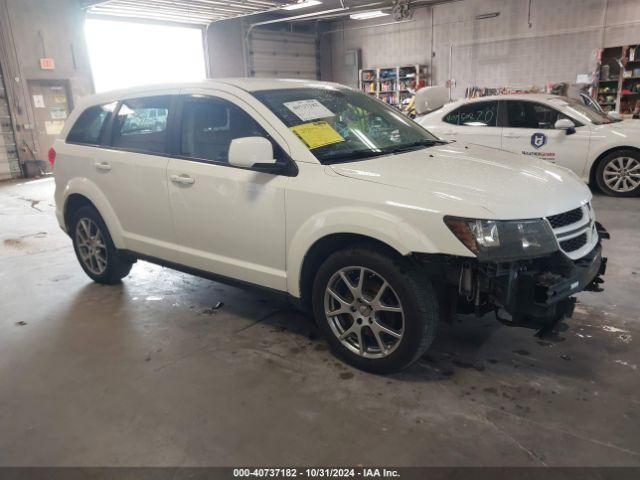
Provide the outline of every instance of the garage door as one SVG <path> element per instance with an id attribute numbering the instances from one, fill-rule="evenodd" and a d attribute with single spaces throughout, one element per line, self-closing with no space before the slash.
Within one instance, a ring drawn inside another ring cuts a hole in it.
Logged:
<path id="1" fill-rule="evenodd" d="M 315 35 L 275 31 L 254 30 L 251 34 L 249 45 L 249 56 L 250 76 L 259 77 L 318 79 L 318 62 L 316 40 Z"/>

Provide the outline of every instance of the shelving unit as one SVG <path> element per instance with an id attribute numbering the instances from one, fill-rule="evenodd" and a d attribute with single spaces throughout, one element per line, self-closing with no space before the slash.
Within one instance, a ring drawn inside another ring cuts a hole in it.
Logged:
<path id="1" fill-rule="evenodd" d="M 10 114 L 8 100 L 1 69 L 0 72 L 0 179 L 14 178 L 20 176 L 20 168 L 15 137 Z"/>
<path id="2" fill-rule="evenodd" d="M 413 95 L 416 89 L 427 85 L 427 66 L 417 64 L 415 65 L 388 67 L 384 67 L 373 69 L 364 69 L 360 70 L 360 89 L 365 92 L 374 95 L 381 100 L 395 106 L 399 106 L 403 100 Z"/>
<path id="3" fill-rule="evenodd" d="M 607 48 L 601 51 L 600 66 L 600 76 L 596 96 L 598 102 L 605 111 L 614 111 L 624 114 L 632 113 L 637 103 L 640 99 L 640 45 L 627 45 L 623 46 Z"/>

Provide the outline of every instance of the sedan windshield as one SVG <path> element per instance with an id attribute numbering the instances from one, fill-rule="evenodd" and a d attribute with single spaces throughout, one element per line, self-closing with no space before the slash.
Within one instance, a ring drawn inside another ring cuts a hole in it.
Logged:
<path id="1" fill-rule="evenodd" d="M 614 121 L 606 115 L 596 111 L 593 109 L 587 106 L 581 101 L 565 97 L 560 97 L 563 103 L 566 103 L 563 110 L 568 115 L 575 118 L 584 123 L 591 123 L 597 125 L 612 123 Z"/>
<path id="2" fill-rule="evenodd" d="M 403 116 L 400 112 L 365 94 L 344 88 L 324 87 L 314 88 L 301 88 L 259 91 L 252 93 L 264 104 L 296 135 L 323 164 L 351 161 L 424 148 L 442 142 L 413 121 Z"/>

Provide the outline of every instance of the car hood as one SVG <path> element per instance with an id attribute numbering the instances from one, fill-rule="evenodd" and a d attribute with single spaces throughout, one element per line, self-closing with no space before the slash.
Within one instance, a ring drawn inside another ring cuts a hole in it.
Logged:
<path id="1" fill-rule="evenodd" d="M 433 201 L 428 208 L 438 205 L 443 214 L 452 214 L 465 210 L 464 203 L 482 207 L 491 218 L 504 219 L 538 218 L 573 209 L 591 200 L 591 193 L 584 183 L 571 171 L 542 161 L 484 146 L 453 143 L 400 154 L 347 163 L 331 165 L 332 170 L 339 175 L 370 182 L 411 190 L 426 196 L 425 202 Z"/>

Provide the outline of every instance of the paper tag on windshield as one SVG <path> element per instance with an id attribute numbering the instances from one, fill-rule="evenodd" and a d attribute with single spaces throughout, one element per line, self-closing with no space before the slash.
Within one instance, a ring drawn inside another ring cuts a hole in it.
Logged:
<path id="1" fill-rule="evenodd" d="M 304 100 L 284 103 L 285 106 L 303 121 L 305 122 L 333 116 L 335 114 L 328 109 L 318 101 L 314 99 Z"/>
<path id="2" fill-rule="evenodd" d="M 345 141 L 345 139 L 334 129 L 327 122 L 321 121 L 303 124 L 289 128 L 294 133 L 307 145 L 309 149 L 313 149 L 328 145 Z"/>

